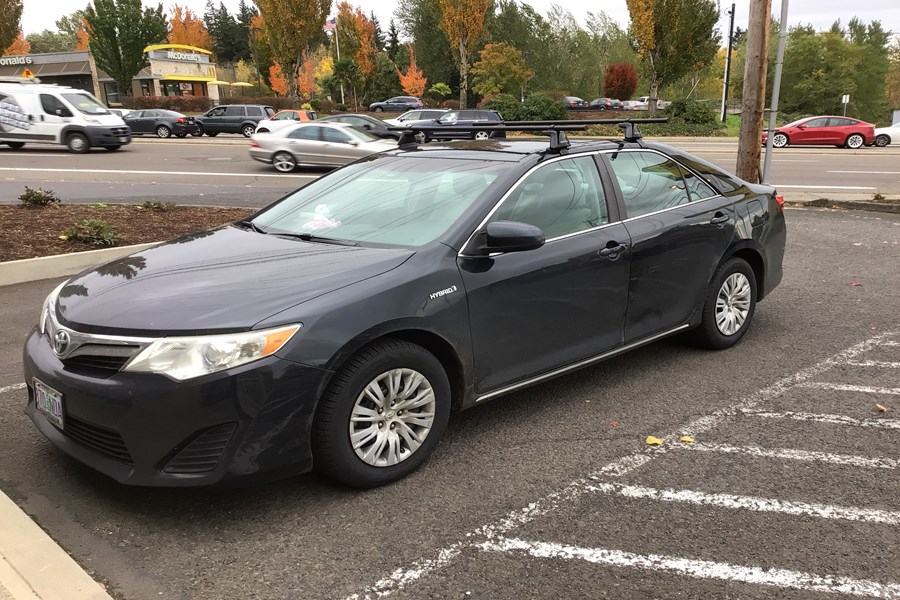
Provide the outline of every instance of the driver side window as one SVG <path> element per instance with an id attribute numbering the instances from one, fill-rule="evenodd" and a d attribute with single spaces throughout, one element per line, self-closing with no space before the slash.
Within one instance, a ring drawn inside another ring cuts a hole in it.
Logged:
<path id="1" fill-rule="evenodd" d="M 71 116 L 71 112 L 66 107 L 59 99 L 52 95 L 48 94 L 41 94 L 40 99 L 42 108 L 45 113 L 51 115 L 66 116 Z M 57 111 L 61 111 L 59 115 Z"/>

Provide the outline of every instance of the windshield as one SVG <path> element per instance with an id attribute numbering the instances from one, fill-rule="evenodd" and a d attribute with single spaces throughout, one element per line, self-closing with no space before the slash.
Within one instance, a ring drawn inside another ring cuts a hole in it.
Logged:
<path id="1" fill-rule="evenodd" d="M 372 134 L 368 131 L 364 129 L 360 126 L 352 125 L 346 128 L 352 130 L 353 134 L 363 142 L 369 142 L 378 141 L 382 139 Z"/>
<path id="2" fill-rule="evenodd" d="M 85 114 L 94 115 L 105 115 L 110 114 L 107 108 L 94 97 L 86 93 L 63 93 L 62 97 L 79 111 Z"/>
<path id="3" fill-rule="evenodd" d="M 253 219 L 253 224 L 271 233 L 310 233 L 314 235 L 356 242 L 411 247 L 430 243 L 444 233 L 510 165 L 498 162 L 391 156 L 378 158 L 350 165 L 315 181 Z"/>

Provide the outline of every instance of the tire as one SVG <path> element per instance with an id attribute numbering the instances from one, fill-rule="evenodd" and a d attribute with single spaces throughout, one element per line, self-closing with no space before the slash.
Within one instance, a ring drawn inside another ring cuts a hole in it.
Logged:
<path id="1" fill-rule="evenodd" d="M 202 137 L 204 134 L 204 130 L 202 126 L 198 126 L 196 130 L 191 132 L 192 137 Z"/>
<path id="2" fill-rule="evenodd" d="M 218 134 L 218 132 L 205 132 L 207 136 L 212 137 L 216 137 Z"/>
<path id="3" fill-rule="evenodd" d="M 446 427 L 451 407 L 451 394 L 447 375 L 437 358 L 420 346 L 405 341 L 386 339 L 366 347 L 350 359 L 336 374 L 318 406 L 312 430 L 312 445 L 315 468 L 325 476 L 353 487 L 366 488 L 384 485 L 404 477 L 422 465 L 435 449 Z M 403 396 L 405 389 L 415 393 L 427 403 L 411 409 L 398 409 L 396 405 L 386 404 L 392 395 L 390 389 L 391 381 L 400 387 L 393 395 L 401 403 L 411 402 Z M 363 444 L 354 450 L 351 430 Z M 378 395 L 386 405 L 379 406 Z M 366 393 L 374 387 L 379 391 Z"/>
<path id="4" fill-rule="evenodd" d="M 110 146 L 105 146 L 105 149 L 110 152 L 117 151 L 121 148 L 121 145 L 112 145 Z"/>
<path id="5" fill-rule="evenodd" d="M 486 140 L 490 139 L 490 132 L 484 131 L 476 131 L 473 136 L 473 139 L 478 140 Z"/>
<path id="6" fill-rule="evenodd" d="M 70 152 L 77 154 L 82 154 L 88 152 L 90 148 L 90 144 L 88 138 L 83 134 L 75 132 L 70 134 L 66 138 L 66 144 Z"/>
<path id="7" fill-rule="evenodd" d="M 864 144 L 864 139 L 862 135 L 858 134 L 851 134 L 845 142 L 845 147 L 852 149 L 857 149 L 861 148 Z"/>
<path id="8" fill-rule="evenodd" d="M 12 149 L 19 149 L 25 146 L 25 142 L 19 142 L 14 141 L 10 142 L 4 142 L 6 145 Z"/>
<path id="9" fill-rule="evenodd" d="M 876 137 L 874 144 L 877 147 L 885 147 L 891 143 L 891 139 L 888 135 L 882 134 Z"/>
<path id="10" fill-rule="evenodd" d="M 247 125 L 242 126 L 241 132 L 245 138 L 249 138 L 255 131 L 255 126 L 250 124 L 245 124 Z"/>
<path id="11" fill-rule="evenodd" d="M 168 126 L 164 125 L 159 125 L 155 130 L 157 137 L 162 138 L 167 138 L 171 137 L 171 130 Z"/>
<path id="12" fill-rule="evenodd" d="M 778 148 L 783 148 L 789 146 L 789 140 L 786 134 L 780 132 L 776 132 L 773 137 L 773 147 Z"/>
<path id="13" fill-rule="evenodd" d="M 179 133 L 174 135 L 176 137 L 180 139 L 181 139 L 186 137 L 187 133 Z"/>
<path id="14" fill-rule="evenodd" d="M 273 155 L 272 164 L 277 171 L 284 173 L 288 173 L 294 171 L 297 166 L 297 162 L 294 156 L 288 152 L 278 152 Z"/>
<path id="15" fill-rule="evenodd" d="M 702 311 L 701 324 L 689 333 L 690 340 L 698 346 L 713 349 L 723 349 L 731 347 L 741 340 L 750 326 L 755 311 L 757 295 L 757 283 L 753 270 L 747 262 L 740 258 L 732 258 L 718 268 L 710 284 Z M 738 317 L 738 322 L 734 323 L 729 319 L 729 315 Z M 733 303 L 729 306 L 727 298 L 730 294 Z"/>
<path id="16" fill-rule="evenodd" d="M 265 128 L 264 128 L 257 130 L 256 133 L 269 133 L 269 130 Z"/>
<path id="17" fill-rule="evenodd" d="M 414 135 L 416 136 L 415 137 L 416 143 L 421 144 L 427 143 L 429 140 L 427 134 L 423 132 L 419 132 Z"/>
<path id="18" fill-rule="evenodd" d="M 374 108 L 373 112 L 380 113 L 380 112 L 384 112 L 384 109 L 381 107 L 378 107 Z"/>

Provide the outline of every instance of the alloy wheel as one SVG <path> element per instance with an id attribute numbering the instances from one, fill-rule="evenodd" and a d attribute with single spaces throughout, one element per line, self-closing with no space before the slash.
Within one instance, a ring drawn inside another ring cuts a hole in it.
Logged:
<path id="1" fill-rule="evenodd" d="M 474 139 L 479 140 L 485 140 L 489 139 L 490 135 L 488 132 L 484 131 L 479 131 L 474 134 Z"/>
<path id="2" fill-rule="evenodd" d="M 381 374 L 370 382 L 359 395 L 352 409 L 349 426 L 350 440 L 356 456 L 369 465 L 377 467 L 391 467 L 407 459 L 417 451 L 430 432 L 434 423 L 436 404 L 435 392 L 427 378 L 418 371 L 407 368 L 396 368 Z"/>
<path id="3" fill-rule="evenodd" d="M 752 289 L 748 279 L 743 273 L 737 272 L 728 276 L 723 283 L 717 295 L 715 311 L 716 324 L 718 329 L 723 335 L 730 336 L 736 334 L 743 326 L 747 319 L 750 309 L 752 297 Z"/>
<path id="4" fill-rule="evenodd" d="M 884 147 L 890 144 L 890 138 L 886 135 L 880 135 L 876 137 L 874 144 L 878 147 Z"/>
<path id="5" fill-rule="evenodd" d="M 293 171 L 297 165 L 296 161 L 291 154 L 284 152 L 279 152 L 273 158 L 273 166 L 277 171 L 285 173 Z"/>
<path id="6" fill-rule="evenodd" d="M 853 134 L 848 137 L 846 144 L 848 148 L 857 149 L 863 146 L 864 140 L 862 136 L 858 134 Z"/>
<path id="7" fill-rule="evenodd" d="M 156 131 L 158 138 L 170 138 L 171 132 L 169 128 L 161 124 Z"/>
<path id="8" fill-rule="evenodd" d="M 786 135 L 782 133 L 776 133 L 773 138 L 773 146 L 777 148 L 782 148 L 788 145 L 788 139 Z"/>

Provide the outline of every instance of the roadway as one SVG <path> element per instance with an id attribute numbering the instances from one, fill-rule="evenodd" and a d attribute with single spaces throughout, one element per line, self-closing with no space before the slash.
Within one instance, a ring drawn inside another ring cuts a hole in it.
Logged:
<path id="1" fill-rule="evenodd" d="M 322 171 L 306 169 L 290 174 L 278 174 L 270 166 L 254 161 L 248 156 L 248 140 L 235 136 L 213 139 L 139 139 L 114 154 L 99 149 L 84 155 L 73 155 L 57 147 L 30 145 L 20 150 L 0 149 L 0 202 L 15 202 L 25 186 L 52 188 L 68 202 L 142 202 L 149 199 L 183 204 L 261 207 L 321 175 Z M 807 147 L 775 150 L 771 180 L 788 199 L 811 194 L 823 197 L 842 195 L 900 194 L 900 147 L 852 150 L 827 147 Z M 677 140 L 676 145 L 730 171 L 734 170 L 737 145 L 734 138 Z"/>

